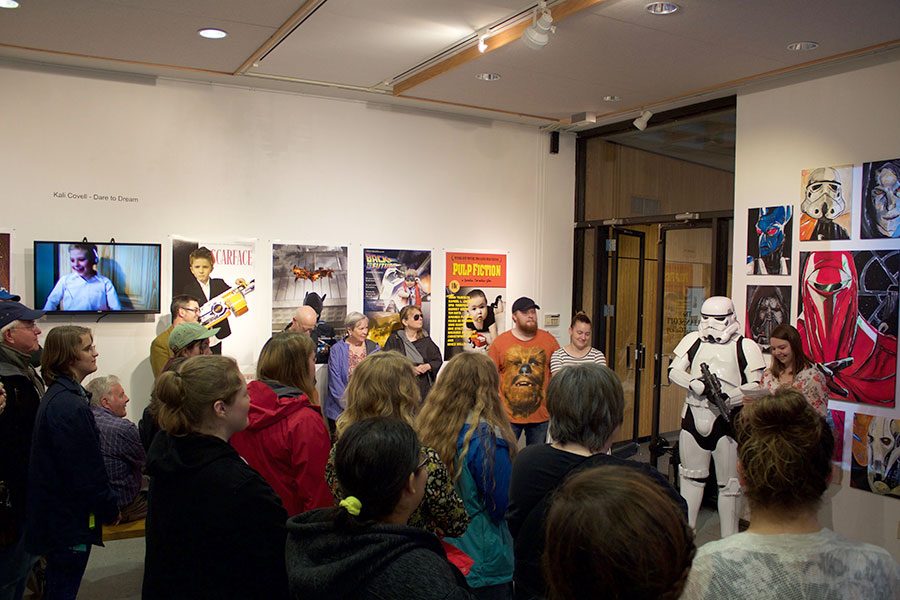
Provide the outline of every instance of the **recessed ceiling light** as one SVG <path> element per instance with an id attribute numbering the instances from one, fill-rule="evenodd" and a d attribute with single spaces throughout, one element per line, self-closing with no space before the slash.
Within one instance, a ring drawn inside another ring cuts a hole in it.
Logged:
<path id="1" fill-rule="evenodd" d="M 13 9 L 19 7 L 19 2 L 15 0 L 0 0 L 0 8 Z"/>
<path id="2" fill-rule="evenodd" d="M 476 78 L 480 80 L 487 81 L 496 81 L 501 78 L 500 74 L 496 73 L 480 73 L 476 74 Z"/>
<path id="3" fill-rule="evenodd" d="M 216 28 L 205 28 L 198 30 L 198 34 L 202 37 L 209 39 L 220 39 L 224 38 L 228 35 L 226 31 Z"/>
<path id="4" fill-rule="evenodd" d="M 791 43 L 787 47 L 787 49 L 793 51 L 807 51 L 816 49 L 820 45 L 816 42 L 812 41 L 800 41 Z"/>
<path id="5" fill-rule="evenodd" d="M 672 2 L 652 2 L 645 6 L 646 10 L 652 14 L 657 15 L 668 15 L 676 12 L 681 7 L 677 4 Z"/>
<path id="6" fill-rule="evenodd" d="M 603 100 L 607 102 L 617 102 L 621 100 L 620 96 L 614 95 L 607 95 L 603 97 Z"/>

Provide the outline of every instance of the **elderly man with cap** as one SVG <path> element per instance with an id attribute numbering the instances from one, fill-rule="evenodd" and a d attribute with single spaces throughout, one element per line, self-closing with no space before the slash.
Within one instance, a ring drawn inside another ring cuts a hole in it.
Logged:
<path id="1" fill-rule="evenodd" d="M 550 360 L 553 353 L 560 347 L 556 339 L 548 332 L 537 327 L 537 311 L 540 307 L 530 298 L 520 297 L 512 304 L 513 329 L 499 335 L 489 347 L 488 354 L 497 366 L 500 374 L 500 393 L 516 438 L 524 431 L 527 445 L 546 443 L 549 417 L 546 407 L 546 392 L 550 378 Z"/>
<path id="2" fill-rule="evenodd" d="M 44 383 L 30 363 L 30 355 L 39 348 L 38 336 L 42 333 L 35 322 L 45 314 L 41 311 L 32 310 L 16 301 L 0 301 L 0 380 L 6 392 L 6 405 L 0 416 L 0 598 L 21 598 L 29 571 L 36 558 L 25 552 L 23 530 L 26 506 L 25 501 L 30 451 L 35 420 L 41 397 L 45 391 Z"/>
<path id="3" fill-rule="evenodd" d="M 183 323 L 195 323 L 199 322 L 200 304 L 196 298 L 186 295 L 178 295 L 173 298 L 170 306 L 172 321 L 170 326 L 153 340 L 150 351 L 150 363 L 155 378 L 161 373 L 167 361 L 173 357 L 169 344 L 169 338 L 175 327 Z"/>
<path id="4" fill-rule="evenodd" d="M 168 346 L 172 355 L 160 372 L 168 371 L 177 360 L 200 355 L 211 355 L 210 340 L 221 330 L 215 327 L 208 329 L 198 323 L 180 323 L 173 328 L 168 338 Z M 141 442 L 145 450 L 148 452 L 153 439 L 160 429 L 154 413 L 154 406 L 155 400 L 151 399 L 150 403 L 144 410 L 138 426 Z"/>

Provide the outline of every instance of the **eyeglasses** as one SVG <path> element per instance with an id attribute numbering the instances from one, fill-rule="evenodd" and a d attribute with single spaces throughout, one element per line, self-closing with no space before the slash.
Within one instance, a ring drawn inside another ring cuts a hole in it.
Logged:
<path id="1" fill-rule="evenodd" d="M 200 308 L 196 308 L 182 307 L 182 309 L 188 311 L 193 312 L 199 314 L 200 310 Z"/>
<path id="2" fill-rule="evenodd" d="M 37 330 L 38 326 L 36 322 L 32 321 L 31 320 L 30 325 L 28 321 L 20 321 L 21 325 L 10 329 Z"/>
<path id="3" fill-rule="evenodd" d="M 405 278 L 405 281 L 415 281 L 416 279 L 416 277 L 412 276 Z"/>

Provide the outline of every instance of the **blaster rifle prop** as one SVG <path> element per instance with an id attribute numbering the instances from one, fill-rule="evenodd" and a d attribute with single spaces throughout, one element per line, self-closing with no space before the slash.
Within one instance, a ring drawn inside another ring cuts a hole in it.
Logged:
<path id="1" fill-rule="evenodd" d="M 242 279 L 238 279 L 235 286 L 212 298 L 200 308 L 200 324 L 207 328 L 211 328 L 233 315 L 238 317 L 248 312 L 249 308 L 245 296 L 255 290 L 255 280 L 246 281 Z"/>
<path id="2" fill-rule="evenodd" d="M 700 381 L 704 383 L 705 390 L 703 395 L 716 406 L 726 423 L 731 424 L 731 418 L 730 411 L 728 407 L 729 396 L 723 392 L 720 381 L 717 375 L 711 372 L 707 363 L 701 363 L 701 376 Z"/>

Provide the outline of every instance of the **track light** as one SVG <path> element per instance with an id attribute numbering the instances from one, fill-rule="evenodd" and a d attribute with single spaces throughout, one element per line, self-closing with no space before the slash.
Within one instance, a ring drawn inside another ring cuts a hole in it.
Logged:
<path id="1" fill-rule="evenodd" d="M 487 40 L 491 37 L 489 29 L 485 27 L 480 30 L 476 32 L 478 38 L 478 42 L 477 46 L 480 53 L 484 53 L 488 50 Z"/>
<path id="2" fill-rule="evenodd" d="M 545 0 L 541 0 L 535 10 L 533 18 L 533 24 L 525 30 L 522 36 L 524 43 L 530 48 L 536 50 L 540 50 L 549 43 L 549 33 L 555 33 L 556 28 L 552 25 L 553 19 Z"/>
<path id="3" fill-rule="evenodd" d="M 643 110 L 640 116 L 633 121 L 633 124 L 638 130 L 643 131 L 645 130 L 648 124 L 649 119 L 653 116 L 652 112 L 648 110 Z"/>

